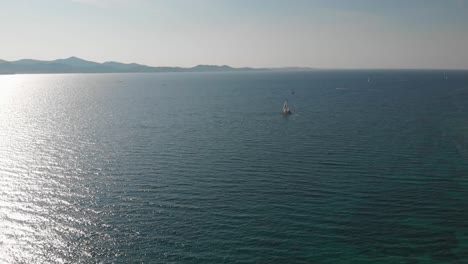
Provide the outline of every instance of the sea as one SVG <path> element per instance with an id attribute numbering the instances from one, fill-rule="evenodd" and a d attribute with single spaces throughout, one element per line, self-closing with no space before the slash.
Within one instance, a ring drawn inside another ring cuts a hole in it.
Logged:
<path id="1" fill-rule="evenodd" d="M 318 70 L 314 71 L 271 71 L 186 73 L 1 75 L 0 80 L 0 263 L 310 263 L 314 264 L 389 263 L 468 263 L 468 71 L 404 70 Z M 288 102 L 292 115 L 281 115 L 284 100 Z"/>

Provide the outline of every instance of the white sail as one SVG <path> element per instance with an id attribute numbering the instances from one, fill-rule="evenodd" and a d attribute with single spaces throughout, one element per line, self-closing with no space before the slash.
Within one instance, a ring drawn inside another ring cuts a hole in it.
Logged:
<path id="1" fill-rule="evenodd" d="M 287 101 L 285 101 L 283 105 L 283 114 L 291 114 L 291 112 L 287 103 Z"/>

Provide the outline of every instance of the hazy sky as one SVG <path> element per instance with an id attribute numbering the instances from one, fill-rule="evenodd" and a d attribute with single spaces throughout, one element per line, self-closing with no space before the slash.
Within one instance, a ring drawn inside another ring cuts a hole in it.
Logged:
<path id="1" fill-rule="evenodd" d="M 13 60 L 24 58 L 32 58 L 48 60 L 73 56 L 101 62 L 111 60 L 126 62 L 135 62 L 157 66 L 192 66 L 198 64 L 228 64 L 234 66 L 272 67 L 281 66 L 302 66 L 336 68 L 468 68 L 468 0 L 164 0 L 0 0 L 0 59 Z"/>

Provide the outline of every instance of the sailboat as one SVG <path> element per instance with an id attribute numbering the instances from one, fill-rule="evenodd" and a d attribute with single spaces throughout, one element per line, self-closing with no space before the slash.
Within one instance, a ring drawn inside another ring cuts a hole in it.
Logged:
<path id="1" fill-rule="evenodd" d="M 285 101 L 283 105 L 283 112 L 282 110 L 283 115 L 289 115 L 293 113 L 291 112 L 287 103 L 287 101 Z"/>

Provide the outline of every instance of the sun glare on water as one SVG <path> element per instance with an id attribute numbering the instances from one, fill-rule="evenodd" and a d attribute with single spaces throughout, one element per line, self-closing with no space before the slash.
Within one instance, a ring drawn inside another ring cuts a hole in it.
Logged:
<path id="1" fill-rule="evenodd" d="M 68 210 L 74 211 L 78 210 L 71 203 L 74 194 L 69 192 L 69 180 L 66 176 L 68 166 L 58 154 L 57 138 L 55 131 L 59 131 L 52 121 L 50 113 L 56 111 L 53 107 L 54 97 L 50 92 L 60 88 L 61 76 L 33 75 L 1 75 L 0 80 L 0 232 L 0 263 L 65 263 L 70 254 L 80 255 L 72 252 L 71 245 L 66 242 L 79 235 L 81 231 L 66 225 L 71 223 L 84 222 L 85 218 L 71 217 Z M 86 254 L 86 250 L 82 250 L 82 254 Z"/>
<path id="2" fill-rule="evenodd" d="M 6 102 L 11 99 L 11 98 L 22 80 L 21 76 L 15 75 L 0 75 L 0 111 L 2 111 L 5 106 Z"/>

